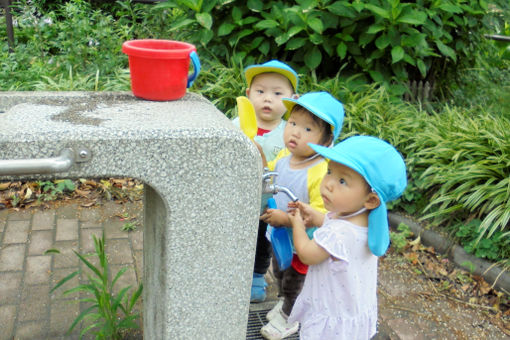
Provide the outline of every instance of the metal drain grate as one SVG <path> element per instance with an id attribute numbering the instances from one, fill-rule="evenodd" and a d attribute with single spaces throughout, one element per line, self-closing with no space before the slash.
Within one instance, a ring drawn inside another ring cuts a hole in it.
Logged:
<path id="1" fill-rule="evenodd" d="M 267 323 L 265 316 L 271 309 L 264 309 L 266 310 L 249 311 L 249 315 L 246 340 L 265 340 L 260 333 L 260 329 Z M 297 333 L 285 339 L 294 340 L 299 340 L 299 333 Z"/>

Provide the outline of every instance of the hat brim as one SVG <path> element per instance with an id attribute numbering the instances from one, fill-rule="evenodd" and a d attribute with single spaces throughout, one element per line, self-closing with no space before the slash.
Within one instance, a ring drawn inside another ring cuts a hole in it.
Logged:
<path id="1" fill-rule="evenodd" d="M 267 66 L 254 65 L 254 66 L 247 67 L 245 71 L 245 75 L 248 86 L 251 86 L 252 81 L 254 77 L 260 74 L 265 73 L 277 73 L 282 75 L 287 78 L 290 82 L 295 93 L 297 90 L 297 85 L 298 79 L 294 73 L 288 70 L 281 68 L 277 67 Z"/>
<path id="2" fill-rule="evenodd" d="M 299 105 L 303 107 L 318 117 L 322 120 L 326 122 L 332 127 L 332 131 L 334 131 L 335 122 L 334 122 L 327 116 L 321 113 L 321 111 L 314 107 L 306 103 L 303 103 L 299 101 L 299 97 L 298 99 L 287 98 L 283 98 L 282 100 L 284 104 L 287 109 L 287 111 L 284 116 L 284 119 L 288 120 L 290 113 L 294 107 L 294 106 Z"/>

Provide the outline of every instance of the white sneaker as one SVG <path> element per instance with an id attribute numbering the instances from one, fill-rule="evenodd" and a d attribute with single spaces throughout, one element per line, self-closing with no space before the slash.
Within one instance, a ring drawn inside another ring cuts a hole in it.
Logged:
<path id="1" fill-rule="evenodd" d="M 266 318 L 269 322 L 270 321 L 278 314 L 281 314 L 281 312 L 283 304 L 283 299 L 280 299 L 274 307 L 267 313 Z"/>
<path id="2" fill-rule="evenodd" d="M 274 317 L 270 322 L 261 328 L 261 333 L 263 337 L 269 340 L 278 340 L 283 339 L 295 333 L 299 330 L 299 322 L 295 322 L 291 324 L 287 323 L 287 320 L 283 317 L 281 313 L 277 313 Z"/>

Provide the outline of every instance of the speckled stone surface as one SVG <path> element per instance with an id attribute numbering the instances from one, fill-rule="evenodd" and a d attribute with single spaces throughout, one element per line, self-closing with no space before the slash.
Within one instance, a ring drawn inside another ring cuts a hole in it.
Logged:
<path id="1" fill-rule="evenodd" d="M 144 287 L 144 339 L 245 339 L 258 219 L 262 166 L 256 149 L 242 133 L 207 100 L 198 95 L 189 93 L 179 101 L 153 102 L 136 99 L 128 92 L 107 93 L 79 92 L 1 92 L 0 97 L 0 160 L 56 157 L 63 148 L 89 149 L 92 157 L 88 161 L 74 164 L 67 172 L 43 175 L 0 176 L 0 180 L 22 179 L 133 177 L 145 182 Z"/>

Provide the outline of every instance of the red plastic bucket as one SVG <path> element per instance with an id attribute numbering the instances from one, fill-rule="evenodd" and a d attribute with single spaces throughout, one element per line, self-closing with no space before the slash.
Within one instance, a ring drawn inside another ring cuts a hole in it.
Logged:
<path id="1" fill-rule="evenodd" d="M 186 93 L 186 89 L 191 86 L 200 71 L 200 64 L 195 46 L 191 44 L 183 42 L 169 40 L 149 39 L 144 39 L 140 40 L 133 40 L 124 42 L 122 46 L 122 52 L 128 55 L 131 79 L 131 86 L 133 94 L 137 97 L 145 99 L 158 101 L 175 100 L 182 98 Z M 194 71 L 190 76 L 189 71 L 190 60 L 192 60 Z"/>

